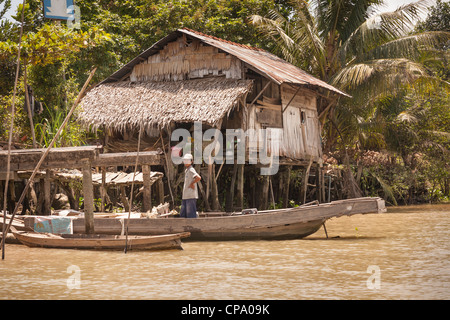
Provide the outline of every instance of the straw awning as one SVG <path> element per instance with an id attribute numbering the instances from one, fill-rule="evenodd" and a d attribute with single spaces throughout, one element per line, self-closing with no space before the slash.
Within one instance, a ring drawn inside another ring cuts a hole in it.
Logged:
<path id="1" fill-rule="evenodd" d="M 252 80 L 240 80 L 221 78 L 210 78 L 180 81 L 152 82 L 135 82 L 125 81 L 101 84 L 87 93 L 80 104 L 78 119 L 82 124 L 89 126 L 94 130 L 100 127 L 122 130 L 138 126 L 142 123 L 147 126 L 160 127 L 167 125 L 172 122 L 189 122 L 200 121 L 213 126 L 228 113 L 251 88 Z"/>

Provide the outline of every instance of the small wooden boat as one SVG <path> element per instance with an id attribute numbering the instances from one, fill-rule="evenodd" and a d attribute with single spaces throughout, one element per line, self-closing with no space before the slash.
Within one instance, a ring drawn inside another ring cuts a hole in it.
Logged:
<path id="1" fill-rule="evenodd" d="M 21 243 L 30 247 L 56 248 L 69 249 L 93 249 L 116 250 L 124 250 L 126 241 L 126 237 L 121 235 L 79 234 L 61 234 L 41 233 L 22 231 L 17 231 L 12 226 L 11 230 L 13 234 Z M 150 236 L 137 236 L 129 235 L 127 242 L 127 250 L 156 250 L 179 249 L 183 249 L 181 243 L 181 239 L 189 237 L 189 233 L 185 232 L 181 233 Z"/>

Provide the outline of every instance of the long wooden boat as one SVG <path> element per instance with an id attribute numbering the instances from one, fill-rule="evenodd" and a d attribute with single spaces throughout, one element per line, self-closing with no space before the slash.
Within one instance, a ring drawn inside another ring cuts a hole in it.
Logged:
<path id="1" fill-rule="evenodd" d="M 204 240 L 219 241 L 225 240 L 292 239 L 303 238 L 316 232 L 323 224 L 327 220 L 334 217 L 349 216 L 357 214 L 382 213 L 386 211 L 384 199 L 378 198 L 357 198 L 332 202 L 278 210 L 257 211 L 248 210 L 232 214 L 221 213 L 202 215 L 197 219 L 175 218 L 138 218 L 130 219 L 128 226 L 129 234 L 140 235 L 152 235 L 172 233 L 188 232 L 192 235 L 185 241 L 200 241 Z M 105 234 L 122 234 L 124 223 L 124 219 L 104 218 L 94 219 L 95 232 Z M 85 225 L 84 218 L 78 218 L 73 221 L 74 232 L 83 232 Z M 245 215 L 245 211 L 253 213 Z"/>
<path id="2" fill-rule="evenodd" d="M 12 230 L 13 235 L 23 244 L 32 247 L 54 248 L 71 249 L 91 249 L 114 250 L 124 250 L 126 241 L 125 236 L 117 235 L 104 235 L 96 234 L 92 235 L 84 234 L 61 234 L 41 233 Z M 176 234 L 171 234 L 148 236 L 128 236 L 127 245 L 127 250 L 155 250 L 182 249 L 181 239 L 189 237 L 190 233 L 178 233 Z"/>

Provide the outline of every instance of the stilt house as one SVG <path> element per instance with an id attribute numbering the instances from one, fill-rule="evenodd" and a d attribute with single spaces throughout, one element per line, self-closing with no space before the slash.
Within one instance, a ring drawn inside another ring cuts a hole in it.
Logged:
<path id="1" fill-rule="evenodd" d="M 313 163 L 320 165 L 322 157 L 319 114 L 325 107 L 318 111 L 318 99 L 332 100 L 346 94 L 274 55 L 260 49 L 228 41 L 185 28 L 174 31 L 132 60 L 87 93 L 80 104 L 79 121 L 94 130 L 101 128 L 106 133 L 104 145 L 107 150 L 124 151 L 137 146 L 136 134 L 142 124 L 145 132 L 140 150 L 151 150 L 160 147 L 168 156 L 171 131 L 179 127 L 192 130 L 194 121 L 201 121 L 204 129 L 211 127 L 222 129 L 267 129 L 282 132 L 279 153 L 281 165 L 310 167 Z M 205 168 L 207 178 L 203 180 L 203 193 L 207 199 L 212 197 L 212 204 L 206 203 L 206 209 L 219 209 L 216 166 Z M 232 184 L 237 180 L 237 207 L 243 207 L 244 167 L 238 166 L 234 173 Z M 176 178 L 167 160 L 165 170 L 170 183 L 176 184 Z M 267 203 L 268 185 L 263 187 L 263 201 Z M 229 190 L 233 198 L 233 184 Z M 230 186 L 219 186 L 223 189 Z"/>

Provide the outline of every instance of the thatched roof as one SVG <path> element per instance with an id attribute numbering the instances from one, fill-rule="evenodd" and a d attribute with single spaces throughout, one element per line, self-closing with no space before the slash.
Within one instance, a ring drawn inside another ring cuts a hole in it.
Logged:
<path id="1" fill-rule="evenodd" d="M 201 121 L 210 125 L 214 125 L 228 113 L 237 103 L 241 97 L 251 89 L 252 81 L 220 78 L 205 78 L 200 79 L 181 81 L 153 82 L 133 82 L 125 81 L 100 84 L 87 93 L 81 102 L 78 119 L 82 124 L 90 126 L 94 129 L 101 127 L 112 128 L 122 130 L 138 126 L 142 123 L 150 127 L 159 127 L 167 125 L 171 122 L 188 122 Z"/>

